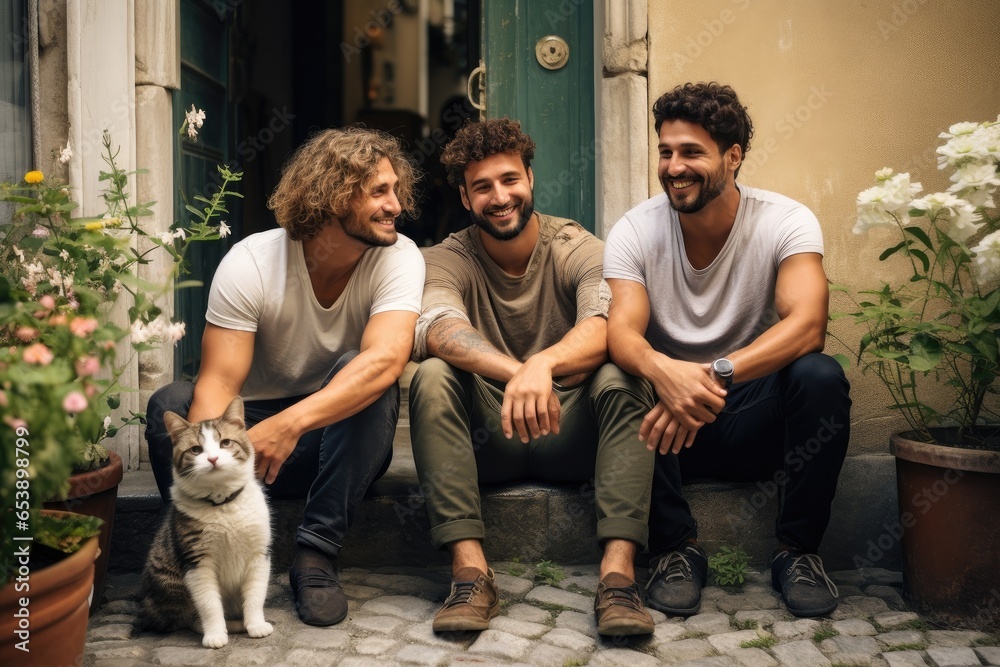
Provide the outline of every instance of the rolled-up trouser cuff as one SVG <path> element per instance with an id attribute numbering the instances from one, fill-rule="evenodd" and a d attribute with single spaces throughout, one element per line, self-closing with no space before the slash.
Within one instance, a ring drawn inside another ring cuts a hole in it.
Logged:
<path id="1" fill-rule="evenodd" d="M 313 548 L 323 553 L 332 558 L 337 558 L 341 549 L 341 545 L 336 543 L 300 526 L 297 531 L 296 538 L 297 544 Z"/>
<path id="2" fill-rule="evenodd" d="M 625 517 L 606 517 L 598 521 L 597 528 L 597 541 L 603 547 L 605 542 L 610 539 L 621 539 L 628 540 L 636 544 L 641 548 L 645 547 L 648 537 L 648 523 L 631 518 Z"/>
<path id="3" fill-rule="evenodd" d="M 473 519 L 461 519 L 449 521 L 431 528 L 431 539 L 434 547 L 440 549 L 451 543 L 459 540 L 472 539 L 484 540 L 485 534 L 484 525 L 481 520 Z"/>

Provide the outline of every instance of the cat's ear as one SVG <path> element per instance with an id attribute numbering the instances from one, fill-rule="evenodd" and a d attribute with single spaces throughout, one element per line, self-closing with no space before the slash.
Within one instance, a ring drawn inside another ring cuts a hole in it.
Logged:
<path id="1" fill-rule="evenodd" d="M 176 413 L 168 411 L 164 413 L 164 424 L 172 440 L 175 440 L 181 431 L 191 426 L 191 423 L 187 421 Z"/>
<path id="2" fill-rule="evenodd" d="M 238 424 L 241 428 L 245 428 L 244 413 L 244 404 L 242 399 L 240 396 L 236 396 L 229 404 L 221 418 L 224 421 L 232 422 Z"/>

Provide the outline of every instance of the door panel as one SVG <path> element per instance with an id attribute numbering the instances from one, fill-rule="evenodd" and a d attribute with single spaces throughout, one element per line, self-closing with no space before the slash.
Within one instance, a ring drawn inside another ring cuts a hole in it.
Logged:
<path id="1" fill-rule="evenodd" d="M 574 219 L 593 232 L 595 228 L 595 154 L 593 1 L 569 2 L 564 0 L 484 0 L 482 41 L 486 73 L 486 113 L 488 117 L 510 117 L 518 120 L 537 145 L 533 168 L 535 180 L 534 192 L 536 208 L 542 212 Z M 565 66 L 554 70 L 544 68 L 535 56 L 536 43 L 548 34 L 560 37 L 569 45 L 569 56 Z"/>

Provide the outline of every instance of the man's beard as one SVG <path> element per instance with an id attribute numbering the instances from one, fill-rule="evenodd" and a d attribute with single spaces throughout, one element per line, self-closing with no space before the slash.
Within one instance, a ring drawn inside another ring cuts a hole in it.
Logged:
<path id="1" fill-rule="evenodd" d="M 689 179 L 671 177 L 661 181 L 672 207 L 680 213 L 690 214 L 699 212 L 701 210 L 724 192 L 726 187 L 726 169 L 724 164 L 721 164 L 719 172 L 707 178 L 693 177 L 690 180 L 700 183 L 698 196 L 686 204 L 678 200 L 681 194 L 674 191 L 670 185 L 670 181 L 685 180 Z"/>
<path id="2" fill-rule="evenodd" d="M 513 239 L 520 235 L 530 220 L 534 211 L 533 196 L 529 196 L 527 200 L 522 200 L 520 204 L 516 207 L 518 210 L 518 218 L 516 224 L 512 227 L 504 229 L 499 229 L 484 215 L 480 215 L 470 210 L 469 213 L 476 225 L 495 239 L 501 241 L 508 241 Z"/>
<path id="3" fill-rule="evenodd" d="M 341 220 L 341 226 L 347 235 L 369 246 L 378 247 L 393 246 L 397 240 L 397 235 L 394 227 L 390 236 L 387 232 L 371 225 L 383 220 L 393 219 L 395 217 L 374 215 L 366 222 L 362 221 L 358 215 L 352 212 L 349 216 Z"/>

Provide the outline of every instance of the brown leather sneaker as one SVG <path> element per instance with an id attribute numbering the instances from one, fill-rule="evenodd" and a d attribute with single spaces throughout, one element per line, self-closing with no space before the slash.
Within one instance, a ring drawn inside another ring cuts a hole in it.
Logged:
<path id="1" fill-rule="evenodd" d="M 488 628 L 491 619 L 499 614 L 499 594 L 495 583 L 493 570 L 490 568 L 486 574 L 474 567 L 465 567 L 457 572 L 452 583 L 451 591 L 442 608 L 435 616 L 432 627 L 435 632 L 449 632 L 480 631 Z"/>
<path id="2" fill-rule="evenodd" d="M 650 614 L 642 605 L 639 586 L 631 579 L 619 573 L 610 573 L 599 583 L 595 603 L 595 615 L 599 634 L 610 636 L 626 636 L 652 634 L 654 630 L 654 622 Z"/>

